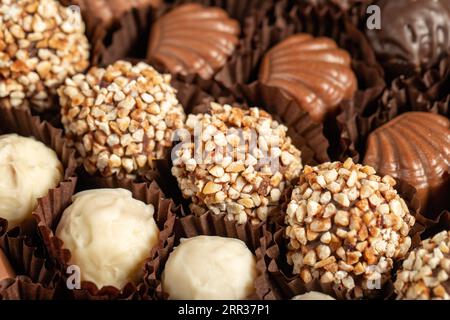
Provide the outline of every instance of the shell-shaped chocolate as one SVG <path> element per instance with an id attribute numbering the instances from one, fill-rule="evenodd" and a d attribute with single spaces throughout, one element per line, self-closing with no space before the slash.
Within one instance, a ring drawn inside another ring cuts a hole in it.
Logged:
<path id="1" fill-rule="evenodd" d="M 309 113 L 312 119 L 317 122 L 322 122 L 328 113 L 334 111 L 341 101 L 352 97 L 357 88 L 357 79 L 351 68 L 351 58 L 348 52 L 339 48 L 333 39 L 322 37 L 315 38 L 308 34 L 301 33 L 289 37 L 271 49 L 264 57 L 259 76 L 260 81 L 269 86 L 279 87 L 296 100 L 300 107 Z"/>
<path id="2" fill-rule="evenodd" d="M 436 63 L 441 56 L 449 52 L 450 48 L 450 0 L 404 0 L 400 1 L 384 0 L 379 0 L 375 3 L 380 9 L 381 29 L 366 29 L 366 33 L 379 60 L 392 75 L 408 73 L 412 70 L 419 71 Z"/>
<path id="3" fill-rule="evenodd" d="M 364 163 L 374 167 L 380 174 L 393 176 L 407 182 L 417 189 L 417 196 L 422 208 L 426 210 L 428 203 L 434 199 L 441 201 L 445 194 L 450 195 L 450 120 L 440 115 L 422 112 L 407 112 L 397 117 L 374 131 L 369 135 Z"/>
<path id="4" fill-rule="evenodd" d="M 152 27 L 149 44 L 149 48 L 147 56 L 150 61 L 155 61 L 164 65 L 171 73 L 190 74 L 197 74 L 206 79 L 210 79 L 219 70 L 223 67 L 228 59 L 233 53 L 239 41 L 238 37 L 240 30 L 238 22 L 230 18 L 223 9 L 215 7 L 205 7 L 198 4 L 186 4 L 178 7 L 159 18 Z"/>

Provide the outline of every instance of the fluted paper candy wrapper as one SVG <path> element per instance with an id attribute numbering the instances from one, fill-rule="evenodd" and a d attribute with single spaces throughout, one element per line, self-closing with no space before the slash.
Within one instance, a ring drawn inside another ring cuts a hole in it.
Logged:
<path id="1" fill-rule="evenodd" d="M 328 284 L 323 284 L 318 280 L 314 280 L 306 284 L 301 280 L 299 276 L 292 274 L 292 266 L 288 265 L 286 258 L 287 241 L 284 235 L 285 231 L 284 222 L 284 211 L 279 215 L 280 219 L 277 224 L 275 232 L 267 245 L 267 249 L 264 258 L 270 279 L 271 294 L 278 299 L 290 299 L 295 296 L 311 291 L 318 291 L 334 297 L 340 300 L 352 299 L 349 295 L 342 291 L 336 286 Z M 417 212 L 418 206 L 415 196 L 415 189 L 405 182 L 397 180 L 397 184 L 396 188 L 401 196 L 405 201 L 410 211 L 416 218 L 416 223 L 409 233 L 412 241 L 412 248 L 418 245 L 426 228 L 432 226 L 433 222 L 426 219 Z M 374 299 L 391 299 L 393 295 L 393 281 L 389 277 L 381 290 L 371 298 Z M 286 191 L 284 208 L 286 207 L 290 196 L 288 191 Z M 398 265 L 394 265 L 394 272 Z"/>
<path id="2" fill-rule="evenodd" d="M 146 278 L 147 293 L 152 298 L 158 300 L 163 300 L 168 299 L 168 295 L 162 290 L 161 278 L 165 265 L 170 254 L 179 243 L 180 238 L 188 238 L 200 235 L 219 236 L 241 239 L 256 256 L 256 266 L 258 274 L 255 284 L 255 294 L 247 298 L 260 300 L 267 299 L 275 299 L 270 293 L 270 285 L 263 260 L 265 250 L 266 242 L 270 238 L 270 234 L 267 232 L 265 224 L 253 225 L 249 223 L 239 225 L 235 222 L 225 220 L 223 214 L 216 215 L 209 212 L 199 217 L 191 215 L 181 218 L 177 218 L 170 234 L 166 234 L 163 240 L 163 245 L 158 249 L 153 257 L 146 267 Z"/>
<path id="3" fill-rule="evenodd" d="M 77 166 L 74 151 L 68 146 L 66 141 L 63 136 L 62 130 L 54 128 L 51 124 L 45 121 L 41 121 L 38 116 L 33 116 L 29 109 L 15 109 L 0 107 L 0 134 L 4 134 L 15 133 L 21 136 L 28 137 L 33 137 L 55 151 L 64 168 L 64 175 L 62 183 L 68 180 L 76 174 L 76 168 Z M 22 231 L 26 233 L 33 232 L 33 226 Z M 56 187 L 57 190 L 61 185 L 61 184 Z"/>
<path id="4" fill-rule="evenodd" d="M 55 236 L 54 232 L 63 212 L 71 203 L 71 198 L 75 192 L 76 184 L 75 179 L 67 183 L 63 184 L 61 188 L 52 191 L 47 197 L 40 199 L 38 207 L 33 214 L 38 222 L 38 227 L 49 255 L 57 264 L 57 266 L 63 275 L 63 279 L 66 279 L 65 271 L 69 264 L 70 258 L 70 254 L 69 250 L 63 248 L 63 242 Z M 153 251 L 156 251 L 162 240 L 167 233 L 167 229 L 171 229 L 175 218 L 172 208 L 174 203 L 170 200 L 164 198 L 163 194 L 156 183 L 151 184 L 120 180 L 115 187 L 127 189 L 131 191 L 134 198 L 154 206 L 155 210 L 155 220 L 160 231 L 159 238 L 159 244 L 148 254 L 149 258 L 153 255 Z M 69 298 L 76 299 L 102 300 L 123 299 L 142 299 L 143 282 L 136 286 L 131 283 L 127 284 L 122 290 L 111 286 L 99 288 L 93 283 L 89 282 L 82 282 L 80 290 L 71 290 L 66 292 Z M 92 189 L 108 187 L 102 184 L 94 185 L 91 180 L 89 185 L 85 185 L 81 180 L 80 187 Z"/>
<path id="5" fill-rule="evenodd" d="M 0 281 L 0 300 L 49 300 L 56 299 L 59 285 L 60 285 L 60 275 L 54 268 L 53 264 L 49 260 L 45 258 L 43 248 L 31 242 L 29 238 L 20 235 L 20 231 L 16 228 L 8 233 L 0 236 L 0 248 L 5 254 L 13 268 L 16 274 L 16 278 L 11 278 Z"/>

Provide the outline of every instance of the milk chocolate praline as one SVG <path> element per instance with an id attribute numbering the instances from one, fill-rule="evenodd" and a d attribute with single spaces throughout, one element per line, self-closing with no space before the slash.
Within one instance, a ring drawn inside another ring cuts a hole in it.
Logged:
<path id="1" fill-rule="evenodd" d="M 395 118 L 370 134 L 367 143 L 366 153 L 363 162 L 374 167 L 381 174 L 386 174 L 405 181 L 417 189 L 417 197 L 421 206 L 421 212 L 428 216 L 437 214 L 450 203 L 448 198 L 450 187 L 450 120 L 440 115 L 422 112 L 407 112 Z"/>
<path id="2" fill-rule="evenodd" d="M 238 21 L 231 19 L 223 9 L 216 7 L 205 7 L 199 4 L 185 4 L 177 7 L 161 17 L 153 24 L 150 36 L 147 57 L 150 61 L 162 64 L 172 73 L 189 74 L 197 74 L 206 80 L 212 78 L 216 72 L 222 68 L 235 50 L 239 40 L 240 27 Z"/>
<path id="3" fill-rule="evenodd" d="M 436 63 L 441 56 L 449 53 L 450 45 L 450 3 L 446 0 L 380 0 L 374 3 L 381 8 L 381 29 L 366 29 L 366 33 L 372 45 L 379 60 L 393 76 L 410 72 L 423 70 Z"/>
<path id="4" fill-rule="evenodd" d="M 339 48 L 333 39 L 322 37 L 315 38 L 309 34 L 301 33 L 289 37 L 274 47 L 264 56 L 259 75 L 259 80 L 266 85 L 278 87 L 294 99 L 302 109 L 309 113 L 312 119 L 317 122 L 323 122 L 329 114 L 334 112 L 342 100 L 351 99 L 357 89 L 357 79 L 351 68 L 351 58 L 348 52 Z"/>

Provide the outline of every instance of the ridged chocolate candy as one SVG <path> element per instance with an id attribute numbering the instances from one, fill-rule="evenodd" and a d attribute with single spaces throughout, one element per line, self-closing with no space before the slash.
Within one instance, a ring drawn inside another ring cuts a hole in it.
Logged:
<path id="1" fill-rule="evenodd" d="M 430 113 L 418 112 L 408 112 L 397 117 L 371 133 L 368 139 L 364 163 L 373 167 L 383 175 L 389 175 L 406 181 L 417 189 L 417 194 L 423 213 L 430 215 L 450 203 L 449 199 L 450 193 L 450 120 L 442 116 Z"/>
<path id="2" fill-rule="evenodd" d="M 381 30 L 367 30 L 366 32 L 379 59 L 390 72 L 394 75 L 408 73 L 409 69 L 419 71 L 437 62 L 439 57 L 450 51 L 450 1 L 446 0 L 380 0 L 375 3 L 381 8 Z"/>
<path id="3" fill-rule="evenodd" d="M 173 73 L 190 74 L 197 74 L 206 79 L 210 79 L 216 72 L 222 68 L 237 46 L 240 29 L 238 22 L 230 18 L 226 12 L 220 8 L 212 7 L 205 7 L 198 4 L 186 4 L 178 7 L 158 19 L 152 27 L 149 44 L 149 48 L 147 56 L 150 61 L 161 63 Z"/>
<path id="4" fill-rule="evenodd" d="M 312 119 L 317 122 L 323 122 L 328 112 L 333 112 L 341 101 L 352 97 L 357 88 L 357 79 L 351 68 L 351 58 L 348 52 L 338 48 L 337 44 L 330 38 L 322 37 L 315 38 L 307 34 L 296 34 L 286 39 L 269 51 L 264 57 L 259 76 L 260 81 L 270 86 L 279 87 L 295 99 L 302 108 L 309 113 Z"/>

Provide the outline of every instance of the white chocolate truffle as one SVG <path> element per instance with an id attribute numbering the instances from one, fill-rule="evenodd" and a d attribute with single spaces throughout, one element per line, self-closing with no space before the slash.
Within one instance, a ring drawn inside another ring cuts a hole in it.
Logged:
<path id="1" fill-rule="evenodd" d="M 319 292 L 313 291 L 300 295 L 298 295 L 292 298 L 291 300 L 335 300 L 334 298 L 330 296 Z"/>
<path id="2" fill-rule="evenodd" d="M 31 214 L 37 204 L 37 199 L 46 195 L 49 190 L 57 186 L 63 178 L 63 167 L 55 152 L 44 144 L 32 138 L 22 137 L 15 134 L 1 135 L 0 138 L 0 217 L 8 220 L 9 228 L 20 225 L 31 219 Z"/>
<path id="3" fill-rule="evenodd" d="M 199 236 L 187 239 L 181 239 L 180 244 L 170 255 L 165 267 L 162 279 L 163 290 L 168 294 L 170 300 L 240 300 L 248 298 L 254 291 L 254 283 L 257 276 L 255 257 L 242 240 L 231 238 L 212 236 Z"/>
<path id="4" fill-rule="evenodd" d="M 64 212 L 56 230 L 56 236 L 64 242 L 63 247 L 70 250 L 71 254 L 70 264 L 79 266 L 81 273 L 81 280 L 95 283 L 99 289 L 104 286 L 113 286 L 121 290 L 128 283 L 137 284 L 142 277 L 144 260 L 149 257 L 152 249 L 158 242 L 159 231 L 153 217 L 154 213 L 154 207 L 132 198 L 131 192 L 124 189 L 97 189 L 81 192 L 73 196 L 73 202 Z"/>

